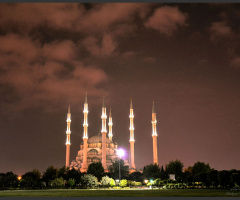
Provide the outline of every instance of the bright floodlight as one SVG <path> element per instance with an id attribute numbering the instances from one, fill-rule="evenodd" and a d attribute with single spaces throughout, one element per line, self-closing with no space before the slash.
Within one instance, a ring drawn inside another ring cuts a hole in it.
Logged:
<path id="1" fill-rule="evenodd" d="M 125 153 L 123 149 L 118 149 L 117 151 L 117 155 L 120 157 L 124 156 Z"/>

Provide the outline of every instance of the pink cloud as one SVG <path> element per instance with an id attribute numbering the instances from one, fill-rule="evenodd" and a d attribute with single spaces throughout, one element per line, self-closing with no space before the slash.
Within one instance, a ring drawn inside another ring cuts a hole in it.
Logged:
<path id="1" fill-rule="evenodd" d="M 9 34 L 5 36 L 0 37 L 1 46 L 0 47 L 0 65 L 3 71 L 0 75 L 0 83 L 3 85 L 10 85 L 19 97 L 19 101 L 10 106 L 12 109 L 19 110 L 31 107 L 41 107 L 49 111 L 49 110 L 53 111 L 58 108 L 51 107 L 52 105 L 63 106 L 71 100 L 71 103 L 79 103 L 79 98 L 84 98 L 85 91 L 89 90 L 89 94 L 93 98 L 100 96 L 109 94 L 105 89 L 99 87 L 99 85 L 107 82 L 107 76 L 105 72 L 96 66 L 88 66 L 77 60 L 75 53 L 76 46 L 70 41 L 65 41 L 58 43 L 49 43 L 42 46 L 28 38 L 18 35 Z M 65 63 L 67 63 L 73 67 L 71 69 L 66 68 Z M 64 63 L 58 62 L 60 61 L 64 61 Z"/>
<path id="2" fill-rule="evenodd" d="M 117 43 L 113 37 L 109 34 L 104 34 L 102 38 L 98 40 L 96 37 L 90 37 L 86 38 L 83 42 L 83 45 L 92 55 L 97 56 L 109 56 L 113 54 L 117 47 Z"/>
<path id="3" fill-rule="evenodd" d="M 185 26 L 186 24 L 187 14 L 181 12 L 177 7 L 164 6 L 155 10 L 154 14 L 146 21 L 145 25 L 147 28 L 151 28 L 157 30 L 162 33 L 170 36 L 173 32 L 177 30 L 178 26 Z"/>
<path id="4" fill-rule="evenodd" d="M 75 58 L 76 49 L 75 45 L 72 41 L 68 40 L 64 40 L 66 41 L 58 42 L 54 42 L 49 44 L 49 43 L 44 45 L 43 48 L 43 55 L 48 58 L 51 59 L 62 61 L 67 61 L 71 59 Z"/>
<path id="5" fill-rule="evenodd" d="M 216 39 L 218 37 L 231 37 L 233 34 L 231 27 L 228 26 L 226 22 L 222 21 L 223 22 L 216 22 L 212 23 L 211 28 L 210 26 L 211 38 L 212 40 Z"/>
<path id="6" fill-rule="evenodd" d="M 228 26 L 225 21 L 221 21 L 223 22 L 216 22 L 212 23 L 211 27 L 210 28 L 211 35 L 211 39 L 214 40 L 220 37 L 231 37 L 233 36 L 233 32 L 231 28 L 231 27 Z"/>
<path id="7" fill-rule="evenodd" d="M 157 62 L 156 61 L 156 59 L 152 57 L 146 57 L 141 60 L 148 62 L 153 63 Z"/>
<path id="8" fill-rule="evenodd" d="M 50 26 L 58 28 L 66 28 L 64 29 L 74 28 L 76 22 L 80 19 L 83 12 L 83 8 L 81 5 L 72 3 L 71 4 L 67 3 L 27 3 L 21 3 L 17 4 L 2 4 L 4 5 L 1 10 L 0 19 L 0 25 L 6 28 L 12 28 L 8 25 L 13 22 L 16 26 L 20 27 L 18 30 L 23 31 L 27 30 L 28 31 L 37 26 L 46 23 Z"/>
<path id="9" fill-rule="evenodd" d="M 230 63 L 230 66 L 234 67 L 236 69 L 240 69 L 240 57 L 235 57 L 237 58 L 232 59 Z"/>
<path id="10" fill-rule="evenodd" d="M 104 31 L 109 28 L 112 24 L 121 22 L 125 21 L 129 22 L 133 19 L 131 17 L 136 13 L 142 17 L 146 15 L 148 8 L 149 4 L 139 3 L 111 3 L 109 4 L 96 4 L 94 8 L 87 13 L 82 19 L 80 23 L 81 26 L 88 30 L 97 31 Z"/>
<path id="11" fill-rule="evenodd" d="M 39 54 L 38 43 L 35 42 L 35 43 L 30 39 L 29 38 L 20 36 L 16 34 L 9 34 L 5 36 L 0 36 L 0 52 L 6 54 L 13 54 L 16 56 L 22 57 L 23 59 L 27 59 L 34 60 Z M 26 49 L 28 49 L 28 52 L 26 52 Z"/>

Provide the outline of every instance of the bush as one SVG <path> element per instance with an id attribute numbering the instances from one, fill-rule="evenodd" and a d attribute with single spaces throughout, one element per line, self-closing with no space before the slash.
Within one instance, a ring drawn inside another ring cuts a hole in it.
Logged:
<path id="1" fill-rule="evenodd" d="M 60 178 L 56 178 L 50 182 L 50 186 L 53 187 L 61 187 L 65 185 L 65 181 L 61 176 Z"/>
<path id="2" fill-rule="evenodd" d="M 115 186 L 115 182 L 111 177 L 110 185 L 111 187 Z"/>
<path id="3" fill-rule="evenodd" d="M 85 188 L 89 188 L 87 187 L 93 188 L 97 186 L 98 186 L 98 181 L 97 177 L 94 176 L 89 174 L 83 174 L 85 175 L 81 177 L 81 186 Z"/>
<path id="4" fill-rule="evenodd" d="M 67 184 L 71 187 L 75 185 L 75 179 L 71 178 L 67 181 Z"/>
<path id="5" fill-rule="evenodd" d="M 127 185 L 127 180 L 126 179 L 122 179 L 120 182 L 120 186 L 122 187 L 126 187 Z"/>
<path id="6" fill-rule="evenodd" d="M 105 177 L 102 177 L 101 184 L 103 186 L 110 186 L 110 183 L 112 179 L 107 176 L 103 176 Z"/>

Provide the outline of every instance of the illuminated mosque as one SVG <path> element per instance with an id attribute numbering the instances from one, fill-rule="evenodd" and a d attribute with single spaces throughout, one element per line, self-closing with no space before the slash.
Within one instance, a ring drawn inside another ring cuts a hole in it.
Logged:
<path id="1" fill-rule="evenodd" d="M 101 162 L 105 172 L 108 172 L 108 168 L 114 161 L 118 161 L 120 157 L 117 152 L 117 143 L 113 142 L 112 125 L 113 127 L 112 119 L 111 108 L 109 113 L 108 132 L 108 138 L 107 135 L 107 127 L 106 129 L 107 121 L 107 116 L 105 103 L 103 98 L 102 115 L 101 117 L 102 121 L 102 128 L 101 133 L 92 137 L 88 138 L 88 109 L 87 94 L 86 94 L 83 113 L 84 114 L 83 133 L 83 142 L 80 146 L 80 150 L 78 152 L 75 160 L 70 163 L 70 138 L 71 130 L 70 132 L 71 117 L 70 106 L 68 107 L 67 120 L 67 126 L 66 137 L 67 135 L 66 144 L 66 166 L 73 170 L 73 168 L 82 172 L 87 172 L 88 166 L 92 163 Z M 125 164 L 129 166 L 130 173 L 136 171 L 134 159 L 134 142 L 135 144 L 134 135 L 134 116 L 133 112 L 132 99 L 130 105 L 130 113 L 129 117 L 130 119 L 130 141 L 130 151 L 129 160 L 124 160 Z M 157 148 L 156 115 L 153 102 L 152 115 L 152 127 L 153 149 L 153 163 L 159 164 L 158 163 Z"/>

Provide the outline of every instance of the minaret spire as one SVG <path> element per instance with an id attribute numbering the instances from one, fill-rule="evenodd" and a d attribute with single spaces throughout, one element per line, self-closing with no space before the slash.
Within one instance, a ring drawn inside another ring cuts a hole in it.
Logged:
<path id="1" fill-rule="evenodd" d="M 132 172 L 136 171 L 135 167 L 134 156 L 134 141 L 135 143 L 134 136 L 134 117 L 133 110 L 132 101 L 132 97 L 130 100 L 130 116 L 129 114 L 130 122 L 130 129 L 129 127 L 130 133 L 130 172 Z"/>
<path id="2" fill-rule="evenodd" d="M 69 167 L 70 165 L 70 144 L 71 146 L 70 139 L 70 135 L 71 133 L 70 128 L 71 118 L 70 107 L 70 103 L 68 107 L 67 120 L 66 119 L 67 123 L 67 129 L 66 134 L 67 138 L 66 139 L 66 167 Z"/>
<path id="3" fill-rule="evenodd" d="M 153 100 L 152 115 L 152 122 L 151 120 L 152 126 L 152 130 L 153 146 L 153 161 L 154 165 L 156 163 L 158 165 L 157 147 L 157 138 L 158 134 L 157 136 L 156 126 L 157 122 L 156 118 L 156 114 L 154 105 L 154 101 Z"/>
<path id="4" fill-rule="evenodd" d="M 106 110 L 104 98 L 103 96 L 103 100 L 102 115 L 101 117 L 102 121 L 102 132 L 101 130 L 102 136 L 102 165 L 104 169 L 105 172 L 109 171 L 107 170 L 106 157 L 106 136 L 107 132 L 106 125 L 106 118 L 107 120 Z"/>
<path id="5" fill-rule="evenodd" d="M 83 135 L 83 162 L 81 172 L 86 172 L 88 167 L 87 162 L 87 154 L 88 142 L 87 144 L 88 138 L 88 110 L 87 95 L 87 91 L 86 93 L 84 107 L 83 114 L 84 112 L 84 121 L 83 126 L 84 130 Z"/>
<path id="6" fill-rule="evenodd" d="M 112 136 L 113 138 L 112 131 L 112 125 L 113 127 L 112 118 L 111 109 L 110 107 L 109 118 L 109 123 L 108 124 L 109 128 L 109 132 L 108 136 L 110 141 L 112 141 Z"/>
<path id="7" fill-rule="evenodd" d="M 88 103 L 87 100 L 87 93 L 86 91 L 85 100 L 86 105 Z"/>

